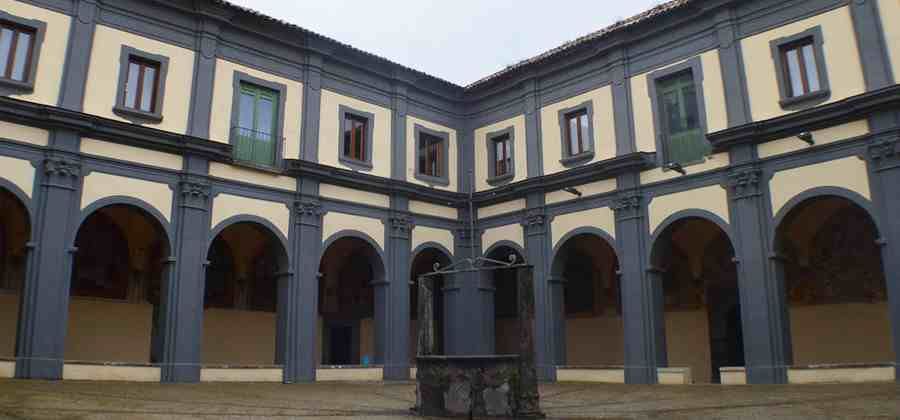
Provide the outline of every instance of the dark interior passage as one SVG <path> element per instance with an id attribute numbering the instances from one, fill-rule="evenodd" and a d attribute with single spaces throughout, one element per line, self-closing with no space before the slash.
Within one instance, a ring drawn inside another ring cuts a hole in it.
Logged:
<path id="1" fill-rule="evenodd" d="M 450 258 L 443 252 L 435 248 L 427 248 L 416 255 L 411 264 L 410 295 L 410 362 L 414 364 L 417 353 L 419 292 L 419 276 L 435 271 L 435 263 L 439 267 L 444 268 L 450 264 Z M 445 317 L 444 310 L 444 295 L 443 291 L 444 283 L 443 276 L 431 277 L 433 286 L 432 304 L 434 320 L 434 354 L 445 354 L 444 345 L 444 321 Z"/>
<path id="2" fill-rule="evenodd" d="M 28 254 L 27 244 L 30 237 L 30 226 L 28 214 L 24 205 L 15 195 L 4 189 L 0 188 L 0 358 L 11 358 L 15 356 L 16 338 L 19 306 L 26 275 Z"/>

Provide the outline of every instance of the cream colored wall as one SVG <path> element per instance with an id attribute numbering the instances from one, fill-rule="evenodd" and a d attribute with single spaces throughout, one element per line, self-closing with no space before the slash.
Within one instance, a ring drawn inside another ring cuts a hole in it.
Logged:
<path id="1" fill-rule="evenodd" d="M 159 129 L 182 134 L 186 133 L 189 113 L 193 79 L 194 51 L 158 41 L 98 24 L 94 33 L 94 47 L 91 51 L 90 62 L 85 89 L 89 94 L 85 96 L 84 112 L 121 121 L 128 121 L 112 112 L 115 103 L 119 80 L 121 48 L 124 45 L 146 52 L 165 56 L 169 58 L 162 109 L 163 120 L 158 124 L 147 124 Z"/>
<path id="2" fill-rule="evenodd" d="M 222 59 L 217 59 L 215 69 L 215 81 L 211 113 L 217 117 L 210 120 L 210 140 L 229 143 L 231 128 L 232 105 L 234 90 L 234 73 L 238 71 L 263 80 L 285 85 L 287 89 L 284 104 L 283 136 L 284 140 L 283 157 L 290 159 L 299 157 L 300 143 L 302 95 L 303 86 L 301 82 L 288 79 L 267 73 Z"/>
<path id="3" fill-rule="evenodd" d="M 70 360 L 103 362 L 110 361 L 140 363 L 148 363 L 150 359 L 150 347 L 153 309 L 152 305 L 144 303 L 139 304 L 116 301 L 73 297 L 69 304 L 69 315 L 64 358 Z"/>
<path id="4" fill-rule="evenodd" d="M 11 361 L 0 361 L 0 378 L 9 379 L 14 378 L 15 374 L 15 362 Z"/>
<path id="5" fill-rule="evenodd" d="M 0 293 L 0 359 L 7 358 L 15 358 L 15 344 L 17 333 L 17 328 L 19 304 L 19 294 L 4 293 Z"/>
<path id="6" fill-rule="evenodd" d="M 203 368 L 201 371 L 200 382 L 232 382 L 255 383 L 281 383 L 283 380 L 283 368 L 251 368 L 247 369 L 233 368 Z"/>
<path id="7" fill-rule="evenodd" d="M 278 175 L 266 172 L 254 170 L 216 162 L 210 162 L 209 172 L 210 176 L 235 181 L 242 182 L 279 189 L 292 191 L 296 191 L 297 180 L 293 177 Z"/>
<path id="8" fill-rule="evenodd" d="M 115 196 L 125 196 L 139 199 L 151 205 L 163 215 L 168 221 L 172 220 L 171 216 L 173 197 L 171 188 L 166 184 L 119 176 L 98 172 L 92 172 L 84 177 L 82 194 L 81 209 L 85 209 L 91 204 L 103 198 Z"/>
<path id="9" fill-rule="evenodd" d="M 718 216 L 728 224 L 729 220 L 727 193 L 721 185 L 712 185 L 705 187 L 661 196 L 653 198 L 649 205 L 650 225 L 650 231 L 654 232 L 665 219 L 669 216 L 683 210 L 694 209 L 706 210 Z"/>
<path id="10" fill-rule="evenodd" d="M 276 320 L 276 314 L 268 312 L 209 308 L 203 312 L 203 329 L 201 363 L 205 365 L 225 364 L 240 365 L 273 365 L 275 360 Z"/>
<path id="11" fill-rule="evenodd" d="M 704 162 L 683 167 L 688 174 L 694 174 L 724 167 L 730 165 L 730 158 L 728 153 L 717 153 L 705 157 Z M 641 184 L 649 184 L 673 179 L 682 176 L 680 173 L 670 170 L 664 170 L 660 168 L 656 168 L 651 170 L 640 172 L 640 178 Z"/>
<path id="12" fill-rule="evenodd" d="M 896 0 L 877 0 L 878 5 L 889 56 L 895 78 L 900 74 L 900 3 Z"/>
<path id="13" fill-rule="evenodd" d="M 239 215 L 255 215 L 272 223 L 285 237 L 289 237 L 290 216 L 290 212 L 286 204 L 270 201 L 256 199 L 226 194 L 220 194 L 213 199 L 211 225 L 214 227 L 223 221 L 231 217 Z"/>
<path id="14" fill-rule="evenodd" d="M 321 98 L 319 136 L 319 163 L 330 166 L 354 169 L 341 163 L 339 157 L 340 137 L 340 116 L 339 109 L 341 105 L 369 113 L 374 115 L 371 152 L 373 168 L 368 173 L 383 177 L 390 177 L 392 164 L 391 159 L 391 150 L 392 114 L 391 110 L 327 90 L 321 89 Z"/>
<path id="15" fill-rule="evenodd" d="M 81 152 L 86 154 L 120 160 L 167 169 L 178 171 L 182 170 L 183 166 L 182 156 L 151 150 L 89 138 L 82 138 L 80 148 Z"/>
<path id="16" fill-rule="evenodd" d="M 777 215 L 783 206 L 793 197 L 807 190 L 817 187 L 841 187 L 857 193 L 866 198 L 871 200 L 866 162 L 857 157 L 848 157 L 842 159 L 834 160 L 777 172 L 773 176 L 770 182 L 770 190 L 773 215 Z"/>
<path id="17" fill-rule="evenodd" d="M 132 382 L 159 382 L 161 378 L 161 368 L 154 366 L 101 366 L 94 364 L 78 364 L 66 363 L 63 368 L 63 380 L 90 381 L 109 381 Z"/>
<path id="18" fill-rule="evenodd" d="M 366 234 L 377 243 L 381 250 L 385 250 L 384 243 L 384 235 L 385 237 L 384 225 L 381 220 L 367 217 L 335 212 L 327 212 L 323 218 L 323 240 L 326 240 L 336 233 L 343 230 L 350 229 L 356 230 Z"/>
<path id="19" fill-rule="evenodd" d="M 456 220 L 458 216 L 457 208 L 438 205 L 420 201 L 411 200 L 409 203 L 409 211 L 414 213 Z"/>
<path id="20" fill-rule="evenodd" d="M 586 184 L 578 185 L 574 187 L 582 193 L 582 197 L 588 197 L 613 191 L 617 188 L 617 181 L 615 178 L 611 178 Z M 572 194 L 563 190 L 557 190 L 545 194 L 545 201 L 547 205 L 573 200 L 578 198 L 580 198 Z"/>
<path id="21" fill-rule="evenodd" d="M 411 237 L 411 249 L 414 250 L 420 245 L 427 242 L 433 242 L 441 245 L 451 252 L 454 250 L 454 240 L 453 233 L 448 230 L 422 226 L 417 226 L 412 230 Z"/>
<path id="22" fill-rule="evenodd" d="M 564 156 L 564 151 L 558 112 L 563 109 L 577 106 L 590 100 L 593 108 L 593 136 L 592 140 L 595 154 L 591 162 L 609 159 L 616 156 L 616 146 L 612 91 L 611 86 L 605 86 L 598 89 L 546 106 L 541 109 L 541 135 L 544 169 L 545 175 L 563 171 L 568 169 L 559 162 Z"/>
<path id="23" fill-rule="evenodd" d="M 869 125 L 867 120 L 860 120 L 849 123 L 835 126 L 811 132 L 816 146 L 819 146 L 868 134 L 870 131 Z M 796 137 L 789 137 L 759 144 L 757 147 L 758 154 L 760 158 L 765 158 L 778 155 L 809 148 L 811 147 Z"/>
<path id="24" fill-rule="evenodd" d="M 824 40 L 823 53 L 831 91 L 830 97 L 825 103 L 832 102 L 863 93 L 865 86 L 855 33 L 848 6 L 824 13 L 740 40 L 748 88 L 752 120 L 757 121 L 773 118 L 793 112 L 782 109 L 779 104 L 780 96 L 778 89 L 775 64 L 771 52 L 770 41 L 784 37 L 791 36 L 817 26 L 821 26 Z"/>
<path id="25" fill-rule="evenodd" d="M 383 368 L 379 367 L 372 367 L 370 368 L 320 368 L 316 370 L 316 382 L 370 382 L 383 380 Z"/>
<path id="26" fill-rule="evenodd" d="M 406 158 L 406 180 L 416 184 L 432 186 L 433 188 L 452 191 L 458 191 L 457 183 L 458 179 L 457 170 L 458 165 L 457 160 L 457 133 L 454 129 L 411 116 L 407 116 L 406 139 L 407 137 Z M 447 161 L 448 166 L 447 171 L 449 185 L 446 186 L 429 184 L 418 179 L 415 176 L 418 142 L 415 136 L 415 125 L 418 124 L 426 128 L 440 132 L 447 132 L 449 140 Z"/>
<path id="27" fill-rule="evenodd" d="M 572 318 L 566 319 L 566 365 L 571 366 L 589 367 L 604 366 L 619 366 L 624 365 L 624 336 L 623 321 L 621 317 L 608 315 L 586 318 Z"/>
<path id="28" fill-rule="evenodd" d="M 485 230 L 482 236 L 482 250 L 486 252 L 495 243 L 505 240 L 510 241 L 524 248 L 524 234 L 522 226 L 517 223 Z"/>
<path id="29" fill-rule="evenodd" d="M 695 311 L 669 311 L 665 312 L 666 324 L 666 342 L 669 367 L 690 367 L 694 381 L 698 383 L 709 383 L 711 376 L 711 362 L 707 314 L 705 310 Z"/>
<path id="30" fill-rule="evenodd" d="M 625 384 L 625 373 L 624 368 L 592 369 L 567 369 L 557 369 L 557 382 L 574 382 L 597 383 L 608 383 Z"/>
<path id="31" fill-rule="evenodd" d="M 476 129 L 474 133 L 475 183 L 476 187 L 476 191 L 482 191 L 493 187 L 487 183 L 488 173 L 487 134 L 505 129 L 511 126 L 514 128 L 514 157 L 515 177 L 509 182 L 515 182 L 523 180 L 527 178 L 527 147 L 525 127 L 525 115 L 520 115 L 515 117 Z"/>
<path id="32" fill-rule="evenodd" d="M 790 307 L 790 317 L 793 348 L 794 364 L 799 366 L 817 364 L 864 363 L 889 363 L 895 360 L 891 342 L 891 329 L 889 309 L 886 302 L 872 304 L 861 303 L 801 306 L 797 305 Z"/>
<path id="33" fill-rule="evenodd" d="M 33 127 L 16 124 L 4 121 L 0 121 L 0 138 L 7 139 L 39 146 L 47 146 L 49 142 L 49 131 Z"/>
<path id="34" fill-rule="evenodd" d="M 319 191 L 320 196 L 337 200 L 369 205 L 379 207 L 386 208 L 390 208 L 390 197 L 386 195 L 329 184 L 320 184 Z"/>
<path id="35" fill-rule="evenodd" d="M 477 215 L 479 219 L 483 219 L 523 210 L 526 208 L 526 203 L 524 199 L 518 199 L 485 207 L 477 208 Z"/>
<path id="36" fill-rule="evenodd" d="M 581 227 L 594 227 L 603 230 L 615 239 L 615 218 L 612 210 L 608 206 L 594 209 L 560 215 L 554 217 L 551 224 L 552 242 L 552 248 L 558 246 L 560 240 L 567 234 Z"/>
<path id="37" fill-rule="evenodd" d="M 32 197 L 35 172 L 35 169 L 29 161 L 5 156 L 0 156 L 0 166 L 4 170 L 0 174 L 0 178 L 5 179 L 19 188 L 30 198 Z"/>
<path id="38" fill-rule="evenodd" d="M 633 114 L 634 122 L 636 147 L 638 151 L 651 152 L 656 151 L 656 136 L 654 114 L 647 80 L 650 73 L 683 63 L 682 61 L 645 72 L 630 78 L 630 85 L 632 93 Z M 727 128 L 727 116 L 725 112 L 725 105 L 724 88 L 719 61 L 718 51 L 712 50 L 700 55 L 703 77 L 703 89 L 706 114 L 707 132 L 714 132 Z"/>
<path id="39" fill-rule="evenodd" d="M 46 23 L 46 31 L 38 63 L 33 93 L 21 95 L 9 95 L 18 99 L 54 106 L 58 103 L 64 65 L 71 28 L 71 18 L 66 15 L 31 5 L 21 1 L 11 0 L 0 0 L 0 10 L 20 18 L 39 20 Z"/>
<path id="40" fill-rule="evenodd" d="M 795 384 L 834 383 L 852 383 L 875 382 L 890 382 L 895 380 L 895 369 L 891 366 L 883 367 L 836 368 L 811 369 L 788 369 L 788 383 Z"/>

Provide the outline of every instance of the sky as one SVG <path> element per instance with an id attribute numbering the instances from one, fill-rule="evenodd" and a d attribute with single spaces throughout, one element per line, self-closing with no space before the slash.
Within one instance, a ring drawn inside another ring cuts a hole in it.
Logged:
<path id="1" fill-rule="evenodd" d="M 297 1 L 275 0 L 229 0 L 235 3 L 297 25 L 409 67 L 464 86 L 504 68 L 653 7 L 663 2 L 659 0 L 518 0 L 301 0 Z"/>

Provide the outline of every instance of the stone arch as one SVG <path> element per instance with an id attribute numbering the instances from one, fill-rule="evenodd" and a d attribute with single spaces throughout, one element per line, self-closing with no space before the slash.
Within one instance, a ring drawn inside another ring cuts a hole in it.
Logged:
<path id="1" fill-rule="evenodd" d="M 516 252 L 521 259 L 516 261 L 516 263 L 523 263 L 527 260 L 525 258 L 527 254 L 522 246 L 515 242 L 508 240 L 501 240 L 492 244 L 483 254 L 485 256 L 489 258 L 493 254 L 494 254 L 501 249 L 506 248 Z M 504 262 L 510 262 L 505 258 L 498 260 Z"/>
<path id="2" fill-rule="evenodd" d="M 240 223 L 248 223 L 258 225 L 276 238 L 281 246 L 283 252 L 284 262 L 284 269 L 286 270 L 290 261 L 289 248 L 289 242 L 280 229 L 267 219 L 255 215 L 243 214 L 230 217 L 217 224 L 210 232 L 206 249 L 204 255 L 206 258 L 213 240 L 226 229 Z"/>
<path id="3" fill-rule="evenodd" d="M 93 202 L 81 210 L 77 224 L 70 242 L 74 244 L 79 229 L 87 219 L 101 209 L 116 205 L 123 205 L 132 207 L 138 209 L 151 218 L 159 229 L 165 233 L 168 253 L 167 257 L 171 256 L 174 237 L 172 226 L 159 209 L 143 200 L 135 197 L 125 196 L 110 196 L 99 199 Z"/>
<path id="4" fill-rule="evenodd" d="M 592 235 L 597 237 L 602 240 L 614 251 L 617 257 L 619 254 L 617 243 L 614 237 L 604 230 L 593 226 L 583 226 L 567 232 L 563 237 L 562 236 L 552 250 L 551 265 L 551 275 L 557 276 L 558 272 L 558 268 L 554 266 L 560 251 L 569 240 L 576 237 L 584 235 Z"/>
<path id="5" fill-rule="evenodd" d="M 776 242 L 778 234 L 778 229 L 783 223 L 786 217 L 791 214 L 793 210 L 812 199 L 831 196 L 842 198 L 851 202 L 866 212 L 875 226 L 880 238 L 883 231 L 881 220 L 877 217 L 872 202 L 860 194 L 854 191 L 843 188 L 826 186 L 822 187 L 813 188 L 796 195 L 786 202 L 774 217 L 769 237 L 770 239 L 770 249 L 777 253 Z"/>

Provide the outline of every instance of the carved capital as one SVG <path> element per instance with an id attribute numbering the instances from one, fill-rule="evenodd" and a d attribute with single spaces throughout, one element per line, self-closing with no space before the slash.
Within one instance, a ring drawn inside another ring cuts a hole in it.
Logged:
<path id="1" fill-rule="evenodd" d="M 627 193 L 621 195 L 614 200 L 612 207 L 617 220 L 624 220 L 640 218 L 642 213 L 641 210 L 644 198 L 640 193 Z"/>
<path id="2" fill-rule="evenodd" d="M 182 199 L 182 206 L 203 210 L 207 210 L 209 205 L 209 201 L 211 193 L 211 188 L 210 184 L 204 181 L 192 179 L 180 181 L 179 189 Z"/>
<path id="3" fill-rule="evenodd" d="M 546 233 L 546 225 L 547 217 L 542 207 L 538 209 L 529 209 L 523 217 L 520 223 L 523 227 L 526 235 L 534 235 Z"/>
<path id="4" fill-rule="evenodd" d="M 888 169 L 900 167 L 900 135 L 895 134 L 889 137 L 883 137 L 870 144 L 868 150 L 868 156 L 871 163 L 876 171 L 880 171 Z"/>
<path id="5" fill-rule="evenodd" d="M 752 169 L 743 169 L 732 172 L 728 174 L 726 185 L 731 195 L 732 200 L 738 200 L 760 196 L 760 183 L 762 175 L 760 170 L 754 168 Z"/>
<path id="6" fill-rule="evenodd" d="M 405 239 L 409 239 L 411 231 L 414 226 L 411 216 L 404 214 L 394 214 L 389 219 L 389 224 L 391 231 L 392 238 Z"/>
<path id="7" fill-rule="evenodd" d="M 80 162 L 65 158 L 52 157 L 45 159 L 43 164 L 45 176 L 45 185 L 52 187 L 56 187 L 66 189 L 74 189 L 77 185 L 79 180 L 82 175 L 82 168 Z"/>
<path id="8" fill-rule="evenodd" d="M 317 227 L 321 225 L 322 216 L 326 213 L 320 202 L 313 200 L 301 200 L 294 203 L 294 208 L 297 215 L 296 219 L 298 224 Z"/>

